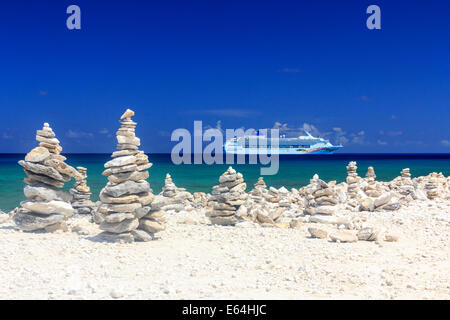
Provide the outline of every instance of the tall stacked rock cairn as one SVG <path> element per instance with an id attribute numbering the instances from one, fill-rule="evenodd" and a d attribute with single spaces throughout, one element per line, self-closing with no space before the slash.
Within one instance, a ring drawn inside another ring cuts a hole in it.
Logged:
<path id="1" fill-rule="evenodd" d="M 212 209 L 207 211 L 206 215 L 210 220 L 212 224 L 225 225 L 235 225 L 239 220 L 236 215 L 236 213 L 249 196 L 245 191 L 246 184 L 241 173 L 238 173 L 230 166 L 227 171 L 222 174 L 219 179 L 220 184 L 213 187 L 209 205 Z"/>
<path id="2" fill-rule="evenodd" d="M 74 214 L 86 214 L 91 215 L 95 209 L 95 205 L 90 199 L 91 194 L 89 186 L 87 186 L 87 169 L 79 166 L 77 169 L 82 179 L 76 181 L 73 188 L 69 190 L 72 195 L 72 199 L 71 204 L 75 211 Z"/>
<path id="3" fill-rule="evenodd" d="M 381 191 L 375 180 L 376 176 L 373 166 L 369 166 L 366 175 L 366 180 L 367 184 L 364 189 L 364 191 L 368 196 L 372 197 L 376 197 L 380 196 L 382 192 Z"/>
<path id="4" fill-rule="evenodd" d="M 27 176 L 23 181 L 27 184 L 24 189 L 24 193 L 28 200 L 21 202 L 21 207 L 13 218 L 18 228 L 25 231 L 32 231 L 42 229 L 49 231 L 54 231 L 59 229 L 66 230 L 67 228 L 65 222 L 67 218 L 73 215 L 74 210 L 71 204 L 71 195 L 58 189 L 63 188 L 65 182 L 67 182 L 73 177 L 78 180 L 82 179 L 80 173 L 72 167 L 65 163 L 66 158 L 59 153 L 63 150 L 48 123 L 44 123 L 42 130 L 37 130 L 35 139 L 39 142 L 39 146 L 33 149 L 26 155 L 25 160 L 20 160 L 19 163 L 24 169 Z"/>
<path id="5" fill-rule="evenodd" d="M 347 184 L 347 188 L 348 204 L 353 207 L 356 207 L 359 203 L 356 201 L 358 194 L 359 187 L 358 189 L 360 179 L 356 171 L 357 170 L 357 166 L 355 161 L 351 161 L 346 168 L 347 168 L 347 176 L 346 180 Z"/>
<path id="6" fill-rule="evenodd" d="M 410 168 L 406 168 L 401 170 L 401 177 L 400 179 L 401 181 L 399 189 L 399 193 L 405 198 L 404 204 L 407 205 L 409 201 L 415 200 L 416 196 L 415 187 L 411 177 Z"/>
<path id="7" fill-rule="evenodd" d="M 139 150 L 140 139 L 135 136 L 136 123 L 131 118 L 135 113 L 131 110 L 127 109 L 120 119 L 121 126 L 116 133 L 118 150 L 111 154 L 113 159 L 104 164 L 106 169 L 102 174 L 108 177 L 108 182 L 100 193 L 100 200 L 102 204 L 98 207 L 98 211 L 104 220 L 100 224 L 100 229 L 106 231 L 101 235 L 113 241 L 131 242 L 135 240 L 148 241 L 153 239 L 153 234 L 164 229 L 165 220 L 161 212 L 151 210 L 151 204 L 154 198 L 150 185 L 146 180 L 149 176 L 148 169 L 152 166 L 144 152 Z"/>

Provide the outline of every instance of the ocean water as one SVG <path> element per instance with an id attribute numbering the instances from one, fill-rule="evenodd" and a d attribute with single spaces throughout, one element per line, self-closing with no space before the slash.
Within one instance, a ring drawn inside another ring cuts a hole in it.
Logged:
<path id="1" fill-rule="evenodd" d="M 267 185 L 277 187 L 284 186 L 289 189 L 293 187 L 298 188 L 307 184 L 312 176 L 316 173 L 325 181 L 335 180 L 340 183 L 346 179 L 346 166 L 349 161 L 356 161 L 359 175 L 364 176 L 369 166 L 373 166 L 379 181 L 388 181 L 398 176 L 402 168 L 410 168 L 412 177 L 426 175 L 431 172 L 441 172 L 446 176 L 450 175 L 450 154 L 335 154 L 333 155 L 311 155 L 281 156 L 278 174 L 271 176 L 264 176 Z M 169 154 L 149 154 L 149 160 L 154 164 L 149 170 L 150 174 L 149 181 L 154 193 L 160 193 L 166 173 L 170 173 L 176 185 L 185 188 L 191 192 L 210 192 L 213 185 L 218 184 L 218 177 L 228 168 L 228 164 L 214 165 L 173 165 Z M 6 212 L 18 206 L 21 200 L 25 200 L 23 192 L 25 174 L 21 166 L 16 163 L 24 158 L 25 154 L 0 154 L 0 208 Z M 104 169 L 103 164 L 111 159 L 109 154 L 64 154 L 67 158 L 67 163 L 73 166 L 85 166 L 88 170 L 88 184 L 91 189 L 93 201 L 97 201 L 99 192 L 107 182 L 107 178 L 100 174 Z M 260 165 L 232 165 L 235 169 L 243 174 L 250 190 L 260 175 Z M 65 187 L 66 192 L 72 187 L 74 180 L 70 180 Z"/>

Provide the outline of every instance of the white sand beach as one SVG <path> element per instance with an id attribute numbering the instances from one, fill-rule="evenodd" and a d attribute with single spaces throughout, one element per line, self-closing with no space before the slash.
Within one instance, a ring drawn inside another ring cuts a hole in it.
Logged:
<path id="1" fill-rule="evenodd" d="M 69 232 L 34 233 L 15 230 L 13 222 L 7 222 L 0 226 L 0 299 L 273 299 L 450 299 L 450 253 L 448 240 L 450 228 L 450 204 L 448 200 L 435 199 L 416 203 L 393 212 L 365 212 L 353 213 L 367 218 L 371 225 L 386 226 L 400 237 L 397 242 L 371 241 L 359 241 L 355 243 L 338 243 L 325 239 L 311 239 L 307 230 L 318 223 L 304 223 L 297 229 L 258 226 L 244 223 L 235 227 L 206 225 L 200 211 L 174 213 L 167 216 L 167 229 L 157 234 L 159 239 L 148 242 L 120 243 L 104 242 L 99 235 L 101 230 L 85 216 L 69 220 Z"/>

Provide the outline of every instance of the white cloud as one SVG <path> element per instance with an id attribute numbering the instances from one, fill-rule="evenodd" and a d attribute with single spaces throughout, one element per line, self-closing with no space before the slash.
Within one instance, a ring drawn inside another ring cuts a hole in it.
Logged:
<path id="1" fill-rule="evenodd" d="M 289 124 L 285 123 L 284 124 L 277 121 L 277 122 L 274 123 L 273 128 L 274 129 L 285 130 L 289 130 L 288 125 Z"/>
<path id="2" fill-rule="evenodd" d="M 334 129 L 333 127 L 334 135 L 334 140 L 336 144 L 339 144 L 344 145 L 348 143 L 349 141 L 349 140 L 346 136 L 346 132 L 342 130 L 343 129 L 339 127 L 335 127 Z"/>
<path id="3" fill-rule="evenodd" d="M 211 109 L 207 110 L 193 110 L 186 112 L 189 114 L 200 114 L 198 113 L 205 114 L 214 115 L 224 117 L 231 117 L 244 118 L 249 117 L 260 114 L 260 112 L 252 110 L 240 109 Z"/>
<path id="4" fill-rule="evenodd" d="M 350 134 L 351 138 L 351 143 L 354 144 L 358 144 L 363 145 L 368 144 L 365 138 L 365 131 L 362 130 L 355 134 L 355 133 Z"/>
<path id="5" fill-rule="evenodd" d="M 67 137 L 70 138 L 91 138 L 94 136 L 92 135 L 94 134 L 80 131 L 74 131 L 69 129 L 66 134 Z"/>
<path id="6" fill-rule="evenodd" d="M 215 127 L 213 127 L 209 125 L 204 126 L 203 130 L 205 131 L 209 129 L 216 129 L 223 133 L 221 122 L 221 120 L 218 120 Z"/>
<path id="7" fill-rule="evenodd" d="M 388 131 L 386 134 L 389 136 L 393 137 L 402 135 L 404 133 L 401 131 Z"/>
<path id="8" fill-rule="evenodd" d="M 377 143 L 380 145 L 386 145 L 389 143 L 385 142 L 387 141 L 377 140 Z"/>
<path id="9" fill-rule="evenodd" d="M 307 132 L 314 136 L 318 136 L 322 135 L 318 128 L 311 124 L 306 123 L 305 122 L 301 128 L 302 129 Z"/>
<path id="10" fill-rule="evenodd" d="M 279 70 L 279 72 L 286 73 L 299 73 L 300 71 L 300 69 L 296 68 L 283 68 Z"/>
<path id="11" fill-rule="evenodd" d="M 323 132 L 314 125 L 313 124 L 305 123 L 299 128 L 289 127 L 287 123 L 275 122 L 273 128 L 279 129 L 281 134 L 282 131 L 293 136 L 304 135 L 305 131 L 316 137 L 321 137 L 330 141 L 335 144 L 347 145 L 348 144 L 357 144 L 364 145 L 368 144 L 368 143 L 365 137 L 365 131 L 362 130 L 356 133 L 348 133 L 340 127 L 333 127 L 331 131 Z"/>
<path id="12" fill-rule="evenodd" d="M 169 131 L 164 130 L 160 130 L 159 132 L 158 130 L 158 135 L 164 137 L 170 137 L 171 135 Z"/>
<path id="13" fill-rule="evenodd" d="M 2 138 L 6 140 L 14 138 L 13 137 L 13 136 L 5 132 L 2 134 Z"/>
<path id="14" fill-rule="evenodd" d="M 109 130 L 105 128 L 102 129 L 98 132 L 101 134 L 105 134 L 105 135 L 109 133 Z"/>
<path id="15" fill-rule="evenodd" d="M 445 146 L 450 147 L 450 141 L 445 139 L 443 140 L 441 140 L 441 144 Z"/>
<path id="16" fill-rule="evenodd" d="M 363 101 L 367 101 L 365 102 L 369 101 L 369 97 L 364 95 L 359 98 Z"/>

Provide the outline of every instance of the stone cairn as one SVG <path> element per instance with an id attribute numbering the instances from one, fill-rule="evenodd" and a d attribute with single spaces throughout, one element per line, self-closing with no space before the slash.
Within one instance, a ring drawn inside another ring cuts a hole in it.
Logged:
<path id="1" fill-rule="evenodd" d="M 364 190 L 365 194 L 368 196 L 373 197 L 377 197 L 381 195 L 381 193 L 379 189 L 375 180 L 376 176 L 373 166 L 369 166 L 366 174 L 366 178 L 367 184 Z"/>
<path id="2" fill-rule="evenodd" d="M 254 185 L 254 189 L 249 193 L 249 197 L 254 203 L 259 204 L 264 204 L 265 202 L 265 198 L 269 197 L 267 196 L 268 192 L 267 187 L 263 179 L 263 177 L 259 177 L 257 182 Z"/>
<path id="3" fill-rule="evenodd" d="M 87 185 L 87 169 L 83 167 L 76 167 L 82 179 L 76 181 L 73 188 L 69 190 L 73 197 L 71 203 L 75 211 L 74 214 L 93 214 L 94 209 L 95 205 L 90 199 L 91 194 L 90 189 Z"/>
<path id="4" fill-rule="evenodd" d="M 399 193 L 404 196 L 408 196 L 411 195 L 408 200 L 410 201 L 413 200 L 413 197 L 415 193 L 415 190 L 413 182 L 411 178 L 410 169 L 406 168 L 402 170 L 400 174 L 401 174 L 400 182 Z"/>
<path id="5" fill-rule="evenodd" d="M 424 187 L 424 190 L 428 198 L 428 199 L 432 200 L 438 197 L 439 193 L 438 174 L 436 173 L 430 173 Z"/>
<path id="6" fill-rule="evenodd" d="M 137 123 L 130 119 L 135 113 L 131 110 L 127 109 L 120 119 L 121 126 L 116 133 L 118 150 L 112 153 L 113 159 L 104 164 L 106 169 L 102 174 L 108 177 L 108 182 L 100 193 L 100 199 L 102 204 L 97 208 L 104 220 L 100 225 L 100 229 L 104 230 L 103 236 L 109 237 L 113 240 L 120 240 L 126 242 L 131 242 L 135 240 L 150 241 L 155 232 L 163 230 L 165 221 L 161 213 L 152 211 L 150 206 L 154 198 L 150 185 L 146 180 L 149 176 L 148 170 L 152 165 L 143 151 L 139 151 L 140 139 L 135 136 L 135 128 Z"/>
<path id="7" fill-rule="evenodd" d="M 13 218 L 18 228 L 25 231 L 32 231 L 40 229 L 44 229 L 47 231 L 54 231 L 59 229 L 68 230 L 65 221 L 68 217 L 73 216 L 74 210 L 70 203 L 71 199 L 70 195 L 58 189 L 63 187 L 65 182 L 67 182 L 73 177 L 78 180 L 82 178 L 79 172 L 64 162 L 66 158 L 60 154 L 62 148 L 59 144 L 59 140 L 55 138 L 55 134 L 48 123 L 44 123 L 43 129 L 36 132 L 36 139 L 39 143 L 39 146 L 33 149 L 26 155 L 25 160 L 20 160 L 19 163 L 24 169 L 27 176 L 24 181 L 27 185 L 24 189 L 24 193 L 28 200 L 21 202 L 21 207 Z"/>
<path id="8" fill-rule="evenodd" d="M 305 189 L 306 198 L 308 202 L 306 207 L 305 212 L 310 215 L 319 215 L 319 217 L 322 215 L 334 215 L 336 211 L 337 207 L 336 207 L 339 203 L 339 199 L 335 189 L 335 183 L 334 181 L 327 184 L 325 181 L 321 180 L 316 173 L 311 180 L 309 185 Z"/>
<path id="9" fill-rule="evenodd" d="M 193 200 L 193 196 L 183 188 L 178 188 L 173 181 L 170 174 L 166 173 L 165 183 L 160 194 L 155 198 L 152 208 L 157 207 L 164 211 L 174 210 L 175 212 L 179 212 L 191 206 Z"/>
<path id="10" fill-rule="evenodd" d="M 230 166 L 227 171 L 222 174 L 219 179 L 219 185 L 217 185 L 212 188 L 212 194 L 210 198 L 210 206 L 212 206 L 211 210 L 207 211 L 206 216 L 209 217 L 212 224 L 227 225 L 234 225 L 238 222 L 238 218 L 236 217 L 236 213 L 249 196 L 246 192 L 245 194 L 246 184 L 241 173 L 238 173 Z"/>
<path id="11" fill-rule="evenodd" d="M 357 206 L 357 202 L 352 200 L 357 198 L 358 193 L 359 177 L 356 171 L 357 169 L 356 163 L 355 161 L 351 161 L 346 168 L 347 168 L 347 176 L 346 180 L 347 184 L 347 194 L 349 201 L 348 203 L 352 206 L 355 207 Z"/>

